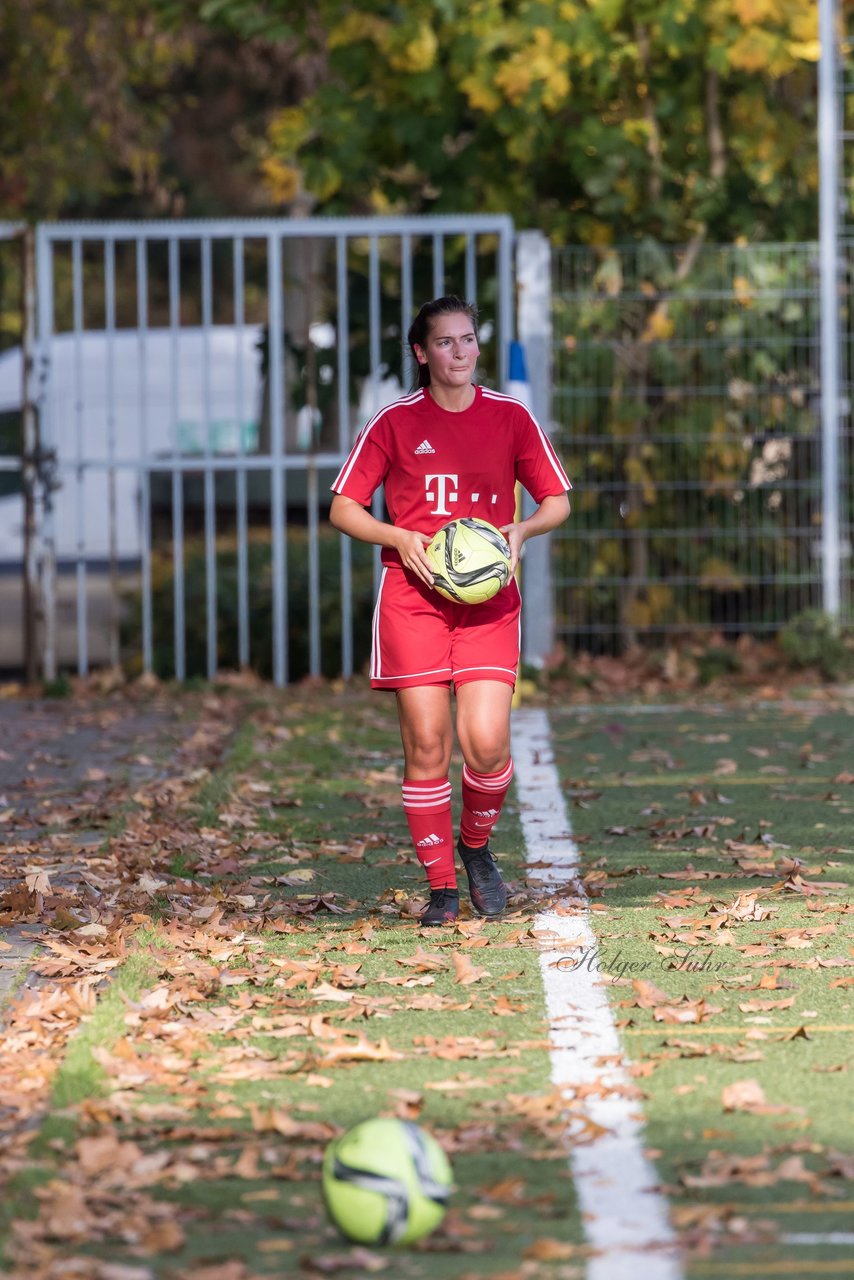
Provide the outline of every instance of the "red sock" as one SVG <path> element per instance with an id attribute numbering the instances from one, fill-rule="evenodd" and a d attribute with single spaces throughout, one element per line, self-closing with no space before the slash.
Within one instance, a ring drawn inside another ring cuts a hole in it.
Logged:
<path id="1" fill-rule="evenodd" d="M 478 774 L 464 764 L 462 775 L 462 796 L 461 839 L 468 848 L 479 848 L 485 845 L 498 818 L 513 775 L 513 762 L 511 758 L 501 770 L 490 774 Z"/>
<path id="2" fill-rule="evenodd" d="M 404 780 L 402 786 L 403 805 L 418 859 L 426 871 L 431 888 L 456 888 L 451 807 L 451 785 L 447 777 L 434 780 Z"/>

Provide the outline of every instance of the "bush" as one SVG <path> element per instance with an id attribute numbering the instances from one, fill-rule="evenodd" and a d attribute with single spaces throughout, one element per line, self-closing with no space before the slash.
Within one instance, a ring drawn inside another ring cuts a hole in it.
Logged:
<path id="1" fill-rule="evenodd" d="M 807 610 L 792 618 L 779 634 L 779 641 L 782 652 L 791 666 L 800 669 L 811 667 L 817 668 L 827 680 L 837 680 L 851 673 L 854 668 L 854 654 L 846 641 L 845 633 L 837 620 L 818 610 Z"/>
<path id="2" fill-rule="evenodd" d="M 273 618 L 272 551 L 269 531 L 252 531 L 247 547 L 250 668 L 263 678 L 273 677 Z M 309 673 L 309 591 L 308 536 L 305 528 L 287 529 L 287 598 L 288 680 L 294 682 Z M 319 541 L 321 668 L 323 676 L 336 677 L 341 669 L 340 536 L 328 525 L 321 527 Z M 207 675 L 206 594 L 205 543 L 195 535 L 184 542 L 184 592 L 186 677 Z M 233 535 L 216 540 L 217 665 L 222 671 L 239 667 L 238 565 L 236 540 Z M 153 552 L 152 562 L 153 668 L 162 679 L 175 675 L 174 628 L 174 568 L 171 548 Z M 369 657 L 373 592 L 371 547 L 352 542 L 353 588 L 354 667 L 357 671 Z M 132 596 L 124 639 L 126 647 L 134 656 L 130 664 L 140 667 L 142 595 L 138 592 Z"/>
<path id="3" fill-rule="evenodd" d="M 695 659 L 700 683 L 704 685 L 718 678 L 739 674 L 742 670 L 742 660 L 735 648 L 722 645 L 715 645 L 707 648 L 698 653 Z"/>

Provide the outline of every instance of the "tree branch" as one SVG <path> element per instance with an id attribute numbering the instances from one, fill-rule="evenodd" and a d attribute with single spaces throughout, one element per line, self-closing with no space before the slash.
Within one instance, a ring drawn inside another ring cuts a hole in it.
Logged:
<path id="1" fill-rule="evenodd" d="M 662 141 L 653 99 L 650 92 L 650 42 L 648 29 L 636 23 L 635 32 L 644 79 L 644 92 L 638 94 L 641 98 L 644 118 L 649 130 L 647 145 L 647 150 L 651 163 L 648 181 L 648 197 L 651 203 L 657 202 L 661 195 L 663 187 Z"/>
<path id="2" fill-rule="evenodd" d="M 710 172 L 713 179 L 720 180 L 726 175 L 727 159 L 725 141 L 720 119 L 719 82 L 717 72 L 707 68 L 705 80 L 705 107 L 708 145 L 711 159 Z"/>

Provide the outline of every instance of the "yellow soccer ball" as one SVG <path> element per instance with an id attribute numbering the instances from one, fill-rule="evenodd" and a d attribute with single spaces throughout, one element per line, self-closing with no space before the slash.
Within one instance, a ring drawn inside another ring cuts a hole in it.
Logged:
<path id="1" fill-rule="evenodd" d="M 495 596 L 509 581 L 511 552 L 509 544 L 503 534 L 487 521 L 476 517 L 463 517 L 449 522 L 437 532 L 425 550 L 432 569 L 435 589 L 449 600 L 467 604 L 479 604 Z"/>
<path id="2" fill-rule="evenodd" d="M 328 1144 L 324 1157 L 322 1187 L 329 1215 L 341 1233 L 354 1242 L 375 1245 L 408 1245 L 432 1232 L 443 1219 L 453 1187 L 452 1169 L 442 1148 L 429 1132 L 413 1123 L 393 1118 L 374 1118 L 361 1123 Z"/>

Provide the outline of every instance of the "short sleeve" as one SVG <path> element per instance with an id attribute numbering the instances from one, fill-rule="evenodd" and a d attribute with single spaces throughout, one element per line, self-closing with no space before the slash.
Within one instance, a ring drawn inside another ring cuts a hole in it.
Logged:
<path id="1" fill-rule="evenodd" d="M 520 419 L 517 430 L 516 476 L 537 503 L 547 496 L 558 495 L 572 489 L 572 485 L 552 444 L 540 425 L 525 407 L 520 405 Z"/>
<path id="2" fill-rule="evenodd" d="M 364 506 L 368 506 L 376 490 L 384 483 L 389 470 L 389 455 L 384 443 L 384 417 L 380 416 L 368 423 L 359 434 L 348 457 L 331 486 L 332 491 L 354 500 Z"/>

